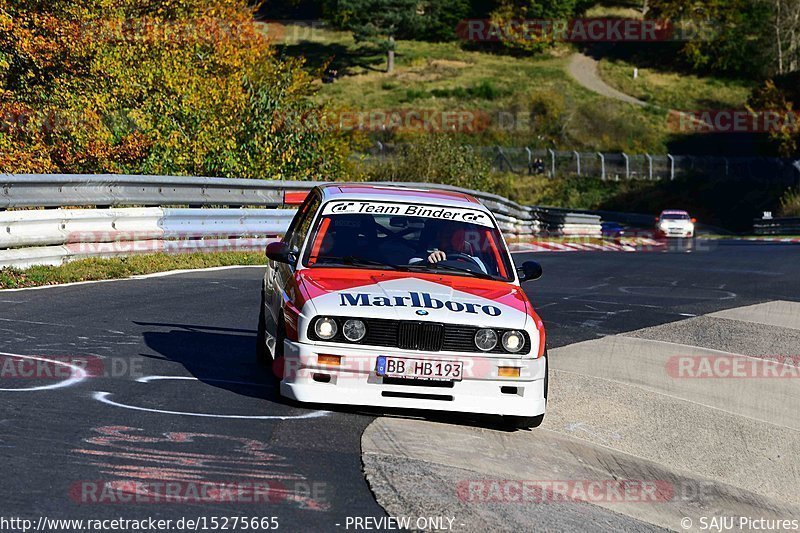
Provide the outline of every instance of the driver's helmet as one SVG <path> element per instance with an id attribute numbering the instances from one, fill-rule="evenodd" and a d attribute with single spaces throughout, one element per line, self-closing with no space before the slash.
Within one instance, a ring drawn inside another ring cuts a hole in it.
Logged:
<path id="1" fill-rule="evenodd" d="M 466 238 L 466 231 L 463 224 L 454 222 L 439 220 L 431 220 L 426 224 L 425 231 L 427 235 L 423 235 L 423 243 L 425 241 L 426 251 L 436 249 L 449 253 L 471 253 Z"/>

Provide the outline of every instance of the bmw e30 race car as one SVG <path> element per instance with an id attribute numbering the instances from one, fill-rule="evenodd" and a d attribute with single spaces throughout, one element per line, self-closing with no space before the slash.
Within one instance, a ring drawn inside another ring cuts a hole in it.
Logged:
<path id="1" fill-rule="evenodd" d="M 301 204 L 282 241 L 270 243 L 266 251 L 269 261 L 263 282 L 256 354 L 262 363 L 272 365 L 282 396 L 301 402 L 452 411 L 500 415 L 502 422 L 517 427 L 537 427 L 544 418 L 548 384 L 544 326 L 519 284 L 541 276 L 541 266 L 531 260 L 516 268 L 492 213 L 471 196 L 455 192 L 357 184 L 338 184 L 315 187 Z"/>

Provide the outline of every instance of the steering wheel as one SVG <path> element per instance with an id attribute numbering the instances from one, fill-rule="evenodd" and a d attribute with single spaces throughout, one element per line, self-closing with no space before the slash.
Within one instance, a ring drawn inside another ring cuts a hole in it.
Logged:
<path id="1" fill-rule="evenodd" d="M 466 262 L 479 268 L 480 268 L 480 264 L 471 256 L 467 254 L 463 253 L 454 252 L 452 253 L 447 253 L 447 258 L 444 262 L 452 261 L 459 262 Z"/>

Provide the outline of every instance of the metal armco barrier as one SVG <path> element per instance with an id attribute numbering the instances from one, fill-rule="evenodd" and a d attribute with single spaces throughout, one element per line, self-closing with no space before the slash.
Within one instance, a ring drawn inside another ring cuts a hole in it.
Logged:
<path id="1" fill-rule="evenodd" d="M 758 235 L 800 235 L 800 217 L 793 217 L 789 218 L 754 219 L 754 232 Z"/>
<path id="2" fill-rule="evenodd" d="M 110 257 L 139 253 L 235 250 L 258 250 L 285 232 L 296 210 L 280 208 L 285 206 L 285 194 L 309 190 L 319 183 L 304 181 L 277 181 L 195 177 L 98 175 L 1 175 L 0 180 L 0 267 L 12 266 L 22 268 L 40 264 L 57 265 L 73 259 L 89 257 Z M 600 237 L 600 216 L 520 205 L 501 196 L 450 186 L 425 183 L 396 183 L 397 186 L 435 188 L 465 193 L 476 197 L 494 213 L 504 234 L 517 241 L 543 234 Z"/>

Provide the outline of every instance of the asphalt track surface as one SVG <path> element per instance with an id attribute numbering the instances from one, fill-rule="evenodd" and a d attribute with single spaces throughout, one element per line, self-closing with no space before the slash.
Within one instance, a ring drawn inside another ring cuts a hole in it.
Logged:
<path id="1" fill-rule="evenodd" d="M 3 481 L 0 516 L 30 518 L 117 518 L 278 517 L 283 531 L 344 531 L 347 517 L 385 517 L 363 478 L 359 438 L 377 413 L 289 405 L 277 399 L 267 373 L 255 364 L 254 348 L 261 268 L 242 268 L 14 292 L 0 291 L 0 352 L 13 361 L 47 358 L 61 362 L 88 361 L 89 377 L 71 384 L 55 379 L 6 376 L 0 379 L 0 477 Z M 517 262 L 531 257 L 543 263 L 545 276 L 525 288 L 546 323 L 550 348 L 680 320 L 691 316 L 773 300 L 800 300 L 800 248 L 792 245 L 698 241 L 692 250 L 645 253 L 565 253 L 517 255 Z M 272 487 L 271 503 L 167 503 L 150 501 L 109 503 L 126 491 L 102 493 L 103 482 L 132 482 L 265 483 Z M 449 415 L 450 423 L 463 420 Z"/>

